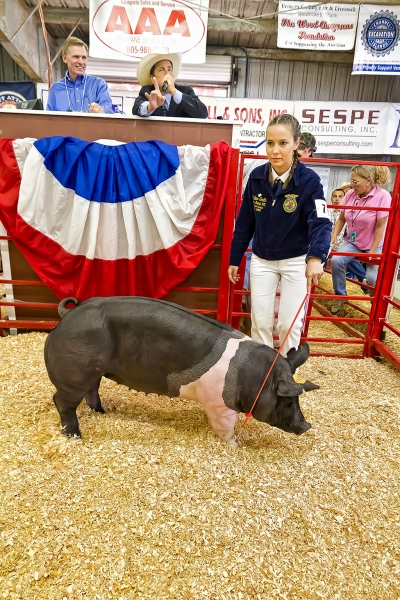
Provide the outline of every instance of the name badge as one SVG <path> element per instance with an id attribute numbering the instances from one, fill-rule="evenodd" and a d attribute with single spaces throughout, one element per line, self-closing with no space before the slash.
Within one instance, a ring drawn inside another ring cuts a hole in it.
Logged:
<path id="1" fill-rule="evenodd" d="M 349 238 L 351 243 L 352 242 L 356 242 L 356 232 L 351 232 Z"/>

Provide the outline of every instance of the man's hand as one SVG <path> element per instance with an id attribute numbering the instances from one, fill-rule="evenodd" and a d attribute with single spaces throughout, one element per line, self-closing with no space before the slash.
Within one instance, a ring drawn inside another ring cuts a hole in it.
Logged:
<path id="1" fill-rule="evenodd" d="M 103 108 L 98 104 L 94 102 L 89 104 L 89 112 L 92 113 L 103 113 L 105 112 Z"/>
<path id="2" fill-rule="evenodd" d="M 161 93 L 157 80 L 155 77 L 152 78 L 155 89 L 148 94 L 146 91 L 145 95 L 147 99 L 148 99 L 149 103 L 147 107 L 148 112 L 152 112 L 164 104 L 165 98 Z"/>
<path id="3" fill-rule="evenodd" d="M 228 269 L 228 276 L 230 281 L 235 284 L 239 281 L 238 271 L 238 267 L 236 266 L 232 266 L 231 264 Z"/>
<path id="4" fill-rule="evenodd" d="M 322 263 L 320 259 L 315 257 L 310 257 L 307 262 L 306 270 L 307 286 L 307 292 L 310 293 L 312 284 L 316 285 L 319 281 L 323 274 L 323 267 Z"/>
<path id="5" fill-rule="evenodd" d="M 170 93 L 172 97 L 175 94 L 176 90 L 176 88 L 174 84 L 175 80 L 171 73 L 166 73 L 168 74 L 164 77 L 163 82 L 167 82 L 168 84 L 168 86 L 165 92 L 163 93 Z"/>

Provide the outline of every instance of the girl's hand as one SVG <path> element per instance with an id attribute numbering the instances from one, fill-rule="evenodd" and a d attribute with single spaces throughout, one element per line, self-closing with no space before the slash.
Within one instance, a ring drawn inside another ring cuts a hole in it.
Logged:
<path id="1" fill-rule="evenodd" d="M 234 284 L 236 284 L 239 280 L 238 271 L 238 267 L 236 266 L 229 266 L 228 271 L 228 277 L 230 281 Z"/>
<path id="2" fill-rule="evenodd" d="M 307 292 L 310 293 L 312 284 L 316 285 L 319 281 L 323 274 L 323 266 L 321 260 L 315 257 L 310 257 L 307 262 L 306 270 L 307 286 Z"/>

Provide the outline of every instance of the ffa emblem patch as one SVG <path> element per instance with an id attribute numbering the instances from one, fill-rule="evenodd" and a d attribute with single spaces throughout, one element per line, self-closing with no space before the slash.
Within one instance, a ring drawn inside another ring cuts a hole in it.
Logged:
<path id="1" fill-rule="evenodd" d="M 262 197 L 262 195 L 261 193 L 256 196 L 253 196 L 253 203 L 255 211 L 259 212 L 263 211 L 262 210 L 265 206 L 267 201 L 266 198 Z"/>
<path id="2" fill-rule="evenodd" d="M 283 204 L 283 208 L 285 212 L 291 213 L 295 211 L 297 207 L 297 203 L 296 199 L 298 195 L 291 194 L 287 194 L 286 196 L 285 194 L 285 200 Z"/>

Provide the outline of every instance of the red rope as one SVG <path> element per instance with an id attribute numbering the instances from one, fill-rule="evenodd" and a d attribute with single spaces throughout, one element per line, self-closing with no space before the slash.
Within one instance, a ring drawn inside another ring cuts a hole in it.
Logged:
<path id="1" fill-rule="evenodd" d="M 268 371 L 256 397 L 251 408 L 249 412 L 245 414 L 244 426 L 252 416 L 253 411 L 256 404 L 260 396 L 276 362 L 289 335 L 289 334 L 295 323 L 301 310 L 309 297 L 310 293 L 311 292 L 307 292 L 289 328 L 283 341 L 278 350 L 270 368 Z"/>

